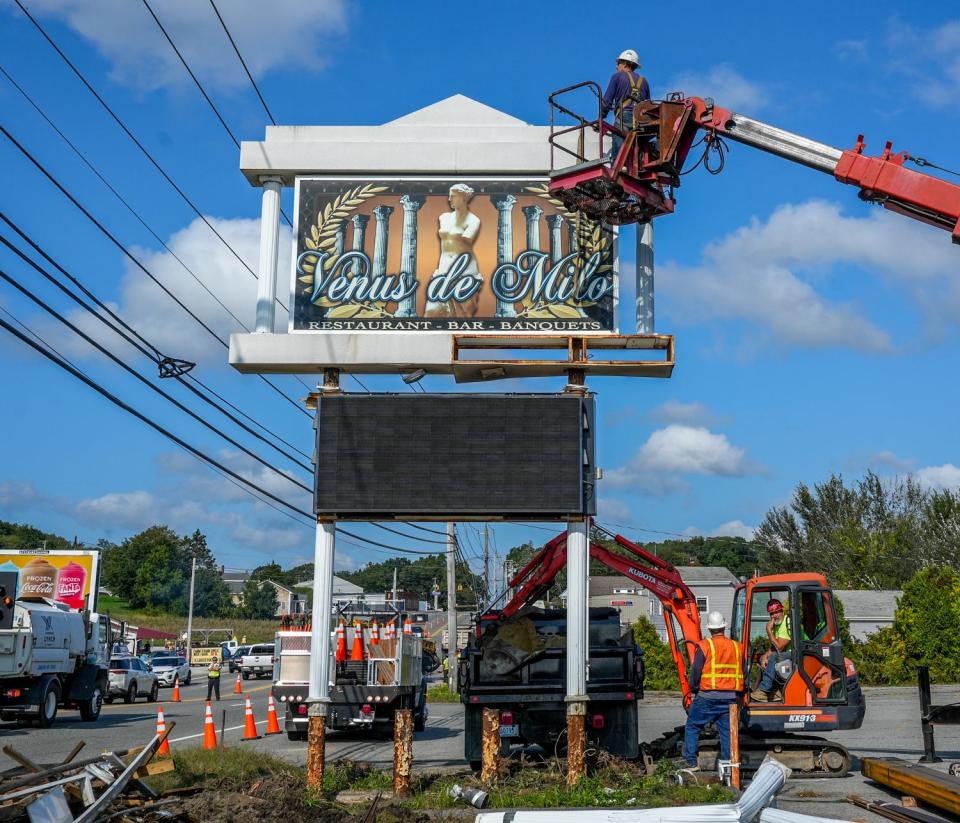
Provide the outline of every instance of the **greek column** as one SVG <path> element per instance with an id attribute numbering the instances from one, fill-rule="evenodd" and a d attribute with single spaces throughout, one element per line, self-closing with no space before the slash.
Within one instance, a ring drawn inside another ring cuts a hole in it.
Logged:
<path id="1" fill-rule="evenodd" d="M 389 217 L 394 210 L 392 206 L 380 205 L 373 209 L 373 214 L 376 220 L 374 248 L 372 271 L 372 277 L 383 276 L 386 270 Z"/>
<path id="2" fill-rule="evenodd" d="M 262 205 L 260 231 L 259 262 L 259 277 L 255 329 L 256 333 L 273 333 L 275 329 L 275 306 L 277 279 L 280 207 L 282 177 L 260 177 L 262 188 Z M 291 316 L 295 308 L 290 305 Z"/>
<path id="3" fill-rule="evenodd" d="M 353 226 L 353 238 L 352 251 L 364 252 L 365 237 L 366 227 L 370 219 L 369 215 L 355 214 L 351 219 Z M 355 262 L 353 266 L 353 272 L 355 275 L 360 273 L 360 262 Z"/>
<path id="4" fill-rule="evenodd" d="M 556 263 L 562 258 L 562 238 L 561 231 L 564 218 L 560 215 L 550 215 L 545 219 L 549 228 L 549 243 L 551 264 Z"/>
<path id="5" fill-rule="evenodd" d="M 579 247 L 577 235 L 577 226 L 575 218 L 574 220 L 569 220 L 567 224 L 568 232 L 568 253 L 574 253 L 579 251 Z"/>
<path id="6" fill-rule="evenodd" d="M 543 209 L 538 204 L 522 207 L 522 211 L 526 218 L 526 222 L 527 250 L 541 251 L 539 224 L 540 218 L 543 213 Z M 541 278 L 537 277 L 534 282 L 533 286 L 534 296 L 541 284 Z"/>
<path id="7" fill-rule="evenodd" d="M 345 247 L 345 243 L 346 227 L 345 223 L 341 221 L 336 233 L 335 236 L 334 257 L 339 257 L 344 253 Z"/>
<path id="8" fill-rule="evenodd" d="M 409 288 L 412 283 L 416 282 L 417 238 L 417 214 L 425 201 L 425 197 L 404 195 L 399 199 L 403 210 L 402 242 L 401 249 L 400 278 L 405 288 Z M 395 317 L 412 317 L 416 315 L 416 290 L 408 297 L 399 302 Z"/>
<path id="9" fill-rule="evenodd" d="M 539 251 L 541 248 L 540 243 L 539 220 L 543 213 L 543 209 L 538 204 L 522 207 L 522 211 L 526 218 L 526 227 L 527 249 Z"/>
<path id="10" fill-rule="evenodd" d="M 510 194 L 491 196 L 491 201 L 498 211 L 497 250 L 497 266 L 513 261 L 512 211 L 517 202 L 516 197 Z M 495 316 L 502 317 L 515 317 L 516 313 L 512 302 L 502 300 L 497 297 Z M 511 282 L 510 286 L 517 285 Z"/>

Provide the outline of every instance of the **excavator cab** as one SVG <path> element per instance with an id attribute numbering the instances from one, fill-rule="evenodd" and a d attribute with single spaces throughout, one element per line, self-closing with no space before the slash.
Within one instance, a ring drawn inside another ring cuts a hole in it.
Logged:
<path id="1" fill-rule="evenodd" d="M 804 730 L 820 732 L 860 728 L 865 708 L 859 681 L 852 663 L 844 655 L 833 594 L 825 578 L 817 574 L 790 574 L 754 578 L 739 586 L 735 595 L 731 635 L 742 642 L 748 692 L 745 698 L 745 721 L 750 732 L 761 733 Z M 789 636 L 789 644 L 779 653 L 773 650 L 767 636 L 767 624 L 771 619 L 770 606 L 775 600 L 783 607 L 783 625 L 777 636 Z"/>

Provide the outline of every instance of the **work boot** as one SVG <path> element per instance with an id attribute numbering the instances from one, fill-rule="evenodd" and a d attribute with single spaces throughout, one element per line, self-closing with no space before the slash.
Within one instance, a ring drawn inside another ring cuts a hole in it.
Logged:
<path id="1" fill-rule="evenodd" d="M 769 692 L 766 692 L 759 689 L 755 689 L 750 693 L 750 697 L 751 701 L 758 702 L 770 702 L 771 696 Z"/>

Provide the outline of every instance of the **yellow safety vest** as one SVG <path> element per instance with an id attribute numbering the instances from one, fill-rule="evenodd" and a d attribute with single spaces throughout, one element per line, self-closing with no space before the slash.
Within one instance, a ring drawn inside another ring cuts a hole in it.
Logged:
<path id="1" fill-rule="evenodd" d="M 706 658 L 701 677 L 701 691 L 743 691 L 744 683 L 740 644 L 736 641 L 723 637 L 708 637 L 700 642 L 699 646 Z"/>

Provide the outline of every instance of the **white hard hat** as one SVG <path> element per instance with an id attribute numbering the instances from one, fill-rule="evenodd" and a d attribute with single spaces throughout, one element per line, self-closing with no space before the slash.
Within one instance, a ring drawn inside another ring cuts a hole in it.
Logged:
<path id="1" fill-rule="evenodd" d="M 632 49 L 626 49 L 618 56 L 618 61 L 627 61 L 639 66 L 640 62 L 638 53 Z"/>
<path id="2" fill-rule="evenodd" d="M 718 611 L 711 611 L 707 617 L 707 628 L 711 630 L 720 630 L 726 628 L 726 622 L 723 615 Z"/>

